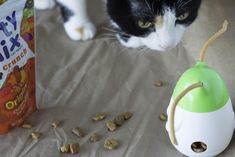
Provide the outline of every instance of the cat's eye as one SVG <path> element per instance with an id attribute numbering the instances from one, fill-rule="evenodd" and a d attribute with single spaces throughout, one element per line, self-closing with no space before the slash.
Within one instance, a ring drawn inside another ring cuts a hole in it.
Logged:
<path id="1" fill-rule="evenodd" d="M 176 18 L 178 19 L 176 20 L 182 21 L 188 18 L 189 14 L 187 11 L 186 13 L 182 14 Z"/>
<path id="2" fill-rule="evenodd" d="M 144 28 L 144 29 L 148 28 L 152 26 L 152 23 L 147 21 L 140 21 L 142 20 L 138 21 L 138 25 L 140 28 Z"/>

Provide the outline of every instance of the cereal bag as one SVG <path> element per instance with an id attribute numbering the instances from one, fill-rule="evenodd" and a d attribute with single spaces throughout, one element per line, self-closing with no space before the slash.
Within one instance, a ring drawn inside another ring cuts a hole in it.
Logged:
<path id="1" fill-rule="evenodd" d="M 28 117 L 36 110 L 35 89 L 35 62 L 34 29 L 34 9 L 33 0 L 0 0 L 0 12 L 1 10 L 0 19 L 0 134 L 4 134 L 8 132 L 13 128 L 21 126 Z"/>

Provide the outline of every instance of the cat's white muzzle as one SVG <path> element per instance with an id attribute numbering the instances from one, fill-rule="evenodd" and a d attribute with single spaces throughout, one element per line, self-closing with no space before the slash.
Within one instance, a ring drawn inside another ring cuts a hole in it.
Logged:
<path id="1" fill-rule="evenodd" d="M 147 47 L 154 50 L 161 51 L 166 51 L 173 48 L 178 45 L 182 38 L 185 30 L 185 27 L 183 26 L 174 26 L 173 28 L 172 26 L 170 30 L 169 27 L 167 29 L 163 27 L 162 29 L 157 30 L 157 31 L 150 34 L 147 37 L 141 38 L 142 43 Z"/>

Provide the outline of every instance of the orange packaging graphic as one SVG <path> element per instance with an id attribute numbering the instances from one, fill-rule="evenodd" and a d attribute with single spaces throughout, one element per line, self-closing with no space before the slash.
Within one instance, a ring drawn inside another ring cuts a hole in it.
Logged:
<path id="1" fill-rule="evenodd" d="M 0 134 L 4 134 L 8 132 L 12 129 L 16 127 L 20 127 L 24 122 L 36 109 L 35 86 L 35 56 L 34 23 L 34 15 L 33 0 L 0 0 L 0 8 L 1 12 L 0 17 Z"/>

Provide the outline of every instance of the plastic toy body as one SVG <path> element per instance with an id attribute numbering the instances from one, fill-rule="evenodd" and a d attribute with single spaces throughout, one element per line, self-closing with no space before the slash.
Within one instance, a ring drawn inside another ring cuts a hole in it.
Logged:
<path id="1" fill-rule="evenodd" d="M 199 62 L 193 67 L 185 72 L 178 81 L 176 86 L 169 106 L 167 112 L 169 119 L 171 118 L 170 111 L 175 98 L 181 91 L 194 82 L 203 82 L 203 87 L 195 89 L 183 97 L 177 106 L 175 112 L 175 121 L 174 126 L 175 130 L 175 134 L 178 144 L 174 145 L 176 149 L 186 156 L 195 157 L 210 157 L 215 156 L 222 152 L 229 144 L 231 140 L 233 133 L 235 125 L 234 112 L 233 113 L 232 103 L 229 97 L 227 88 L 226 88 L 225 84 L 218 74 L 214 70 L 210 68 L 204 63 Z M 193 149 L 193 143 L 203 143 L 206 148 Z M 166 125 L 166 128 L 169 133 L 169 120 Z"/>
<path id="2" fill-rule="evenodd" d="M 205 51 L 210 43 L 212 43 L 215 39 L 226 31 L 227 27 L 227 21 L 225 21 L 222 29 L 209 39 L 207 44 L 202 49 L 199 62 L 196 65 L 189 69 L 182 75 L 177 83 L 172 96 L 170 104 L 167 110 L 168 120 L 166 126 L 168 132 L 172 143 L 177 150 L 186 156 L 195 157 L 210 157 L 215 156 L 224 151 L 229 144 L 232 138 L 235 126 L 235 119 L 232 104 L 226 85 L 218 73 L 207 65 L 204 61 Z"/>

